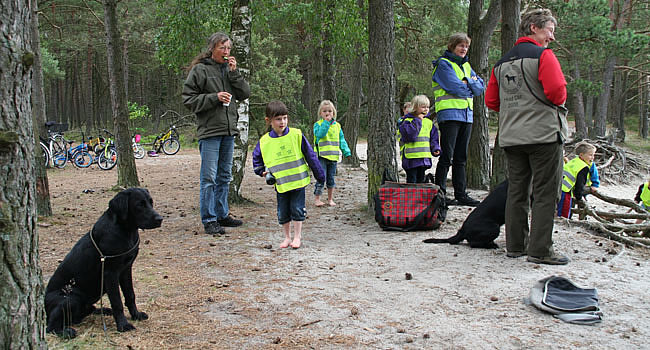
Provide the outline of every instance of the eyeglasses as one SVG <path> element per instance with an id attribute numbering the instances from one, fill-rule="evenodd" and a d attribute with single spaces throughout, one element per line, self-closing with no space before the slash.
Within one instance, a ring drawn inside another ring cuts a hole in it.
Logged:
<path id="1" fill-rule="evenodd" d="M 222 51 L 226 50 L 230 50 L 233 48 L 229 46 L 219 46 L 221 47 L 217 47 L 217 49 Z"/>

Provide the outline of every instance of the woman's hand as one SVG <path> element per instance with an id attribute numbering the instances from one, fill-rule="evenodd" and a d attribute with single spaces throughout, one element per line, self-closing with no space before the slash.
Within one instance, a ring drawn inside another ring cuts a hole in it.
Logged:
<path id="1" fill-rule="evenodd" d="M 218 92 L 217 94 L 219 102 L 226 103 L 226 104 L 230 102 L 233 95 L 227 92 L 223 91 L 224 92 Z"/>
<path id="2" fill-rule="evenodd" d="M 236 70 L 237 66 L 237 64 L 236 60 L 234 56 L 229 56 L 227 62 L 227 63 L 229 67 L 230 71 L 232 71 Z"/>

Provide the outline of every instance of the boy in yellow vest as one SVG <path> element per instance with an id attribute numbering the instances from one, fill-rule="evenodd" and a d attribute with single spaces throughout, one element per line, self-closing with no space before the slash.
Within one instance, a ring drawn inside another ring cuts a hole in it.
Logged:
<path id="1" fill-rule="evenodd" d="M 351 151 L 345 139 L 340 123 L 336 123 L 336 109 L 332 102 L 328 100 L 323 100 L 319 105 L 318 115 L 322 118 L 314 124 L 314 133 L 315 149 L 318 155 L 318 159 L 322 167 L 325 172 L 328 192 L 328 203 L 331 207 L 337 205 L 333 200 L 333 195 L 335 184 L 335 177 L 337 169 L 337 163 L 340 157 L 340 150 L 346 158 L 351 155 Z M 315 205 L 318 207 L 325 205 L 320 198 L 325 184 L 324 180 L 316 183 L 314 191 L 315 199 Z"/>
<path id="2" fill-rule="evenodd" d="M 288 128 L 288 111 L 286 105 L 279 101 L 272 101 L 266 105 L 266 123 L 271 126 L 271 130 L 260 138 L 253 152 L 253 164 L 254 172 L 260 176 L 265 176 L 270 173 L 275 179 L 275 189 L 277 193 L 277 209 L 278 221 L 283 227 L 285 239 L 279 247 L 286 248 L 290 246 L 295 249 L 301 246 L 302 223 L 305 219 L 305 187 L 310 184 L 309 167 L 318 181 L 325 182 L 325 175 L 315 153 L 307 140 L 298 128 Z M 290 234 L 290 225 L 293 220 L 294 235 L 292 240 Z"/>
<path id="3" fill-rule="evenodd" d="M 576 145 L 575 152 L 578 155 L 564 164 L 562 181 L 561 186 L 562 193 L 558 206 L 557 215 L 560 217 L 570 218 L 573 199 L 580 200 L 587 194 L 585 186 L 588 187 L 587 191 L 592 193 L 596 191 L 596 187 L 592 186 L 590 179 L 590 171 L 595 155 L 596 147 L 586 142 L 581 142 Z"/>
<path id="4" fill-rule="evenodd" d="M 635 202 L 641 202 L 641 206 L 646 210 L 650 211 L 650 178 L 648 181 L 641 184 L 639 187 L 634 199 Z M 638 224 L 642 223 L 645 220 L 641 219 L 637 219 L 636 222 Z"/>

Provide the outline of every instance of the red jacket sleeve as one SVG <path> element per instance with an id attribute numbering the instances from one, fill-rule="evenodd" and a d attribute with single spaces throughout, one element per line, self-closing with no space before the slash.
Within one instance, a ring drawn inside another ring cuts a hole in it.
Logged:
<path id="1" fill-rule="evenodd" d="M 554 105 L 563 105 L 566 101 L 567 98 L 566 81 L 559 62 L 552 50 L 544 50 L 540 58 L 538 75 L 546 96 Z"/>
<path id="2" fill-rule="evenodd" d="M 493 67 L 491 74 L 488 84 L 485 96 L 485 102 L 488 108 L 497 112 L 499 112 L 500 108 L 500 104 L 499 87 L 497 79 L 495 78 L 494 69 Z"/>

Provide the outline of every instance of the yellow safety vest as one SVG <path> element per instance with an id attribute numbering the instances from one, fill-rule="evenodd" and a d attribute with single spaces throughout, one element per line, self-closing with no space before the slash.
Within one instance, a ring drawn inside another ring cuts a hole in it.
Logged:
<path id="1" fill-rule="evenodd" d="M 650 184 L 646 182 L 642 190 L 640 197 L 643 203 L 646 207 L 650 207 L 650 187 L 649 189 Z"/>
<path id="2" fill-rule="evenodd" d="M 563 168 L 562 191 L 565 192 L 570 192 L 575 185 L 577 175 L 581 170 L 585 168 L 589 168 L 590 165 L 585 162 L 577 156 L 565 164 Z M 589 176 L 588 174 L 588 181 L 590 184 Z"/>
<path id="3" fill-rule="evenodd" d="M 433 126 L 433 122 L 427 118 L 422 118 L 422 127 L 415 141 L 416 142 L 411 142 L 405 143 L 403 151 L 403 155 L 408 159 L 419 158 L 431 158 L 432 156 L 430 149 L 430 134 L 432 130 Z M 403 122 L 412 122 L 414 118 L 406 118 Z"/>
<path id="4" fill-rule="evenodd" d="M 436 114 L 439 110 L 452 109 L 462 109 L 469 108 L 473 110 L 473 97 L 465 98 L 458 97 L 450 94 L 446 91 L 435 81 L 433 81 L 432 85 L 434 93 L 435 109 Z M 440 60 L 444 60 L 450 63 L 456 74 L 459 80 L 466 79 L 471 79 L 471 67 L 468 61 L 462 65 L 462 68 L 457 64 L 446 58 L 440 58 Z M 435 75 L 436 66 L 433 72 Z"/>
<path id="5" fill-rule="evenodd" d="M 260 148 L 265 165 L 276 178 L 276 182 L 275 187 L 278 193 L 282 193 L 307 186 L 310 182 L 310 177 L 308 171 L 308 166 L 301 150 L 302 138 L 302 132 L 298 129 L 290 129 L 286 135 L 274 138 L 270 137 L 268 133 L 260 138 Z"/>
<path id="6" fill-rule="evenodd" d="M 327 134 L 319 140 L 317 145 L 316 145 L 318 156 L 332 161 L 339 161 L 340 153 L 340 142 L 339 144 L 341 127 L 340 123 L 331 124 Z M 316 122 L 318 125 L 322 125 L 324 120 L 322 119 Z"/>

